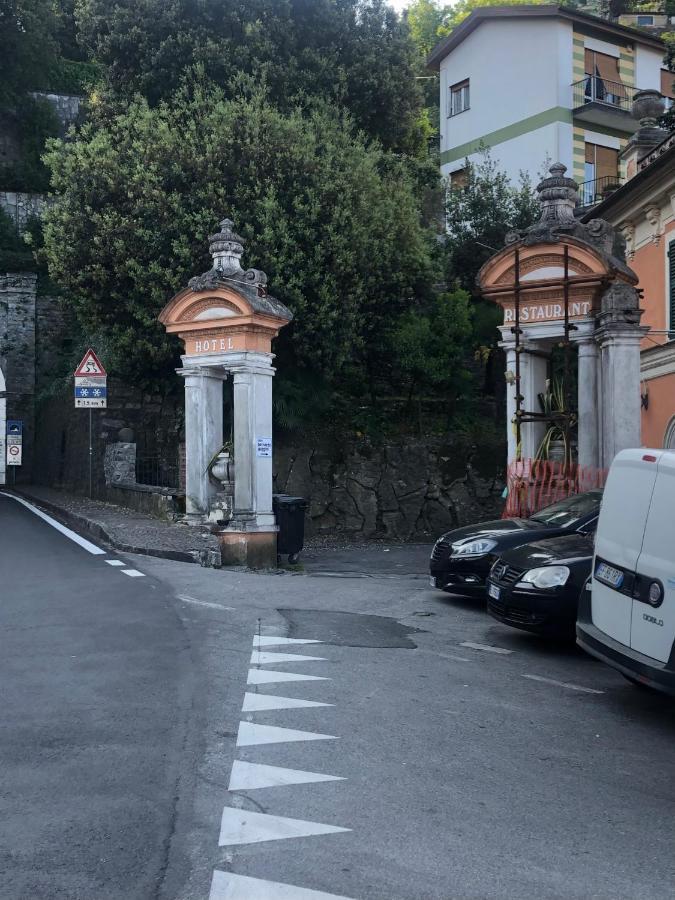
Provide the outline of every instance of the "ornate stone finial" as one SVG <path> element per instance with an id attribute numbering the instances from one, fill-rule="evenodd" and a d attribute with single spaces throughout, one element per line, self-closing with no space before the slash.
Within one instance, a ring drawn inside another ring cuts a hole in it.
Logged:
<path id="1" fill-rule="evenodd" d="M 244 247 L 244 239 L 234 231 L 234 222 L 228 218 L 224 218 L 220 223 L 220 231 L 209 237 L 209 248 L 213 261 L 213 268 L 208 272 L 190 279 L 188 285 L 191 290 L 198 291 L 214 287 L 221 281 L 229 279 L 245 283 L 255 288 L 260 296 L 264 296 L 266 292 L 267 277 L 264 272 L 256 269 L 244 270 L 241 264 Z"/>
<path id="2" fill-rule="evenodd" d="M 536 188 L 541 211 L 539 226 L 554 227 L 575 224 L 574 210 L 578 200 L 578 187 L 576 182 L 571 178 L 564 176 L 567 170 L 564 164 L 557 162 L 549 168 L 550 176 L 543 179 Z"/>
<path id="3" fill-rule="evenodd" d="M 633 99 L 632 108 L 632 112 L 633 118 L 638 120 L 640 124 L 640 130 L 650 128 L 658 129 L 658 119 L 664 114 L 665 108 L 665 99 L 660 92 L 654 89 L 647 89 L 636 92 Z"/>
<path id="4" fill-rule="evenodd" d="M 231 277 L 236 274 L 244 273 L 241 264 L 241 260 L 244 249 L 244 239 L 233 231 L 234 223 L 227 217 L 220 222 L 220 231 L 209 238 L 209 249 L 213 259 L 213 269 L 221 273 L 225 277 Z"/>

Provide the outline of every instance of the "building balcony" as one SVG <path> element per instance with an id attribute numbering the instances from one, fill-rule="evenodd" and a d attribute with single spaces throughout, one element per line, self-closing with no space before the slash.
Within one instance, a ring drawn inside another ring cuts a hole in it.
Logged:
<path id="1" fill-rule="evenodd" d="M 599 203 L 622 186 L 622 182 L 619 176 L 613 176 L 603 176 L 596 179 L 580 183 L 578 187 L 578 198 L 577 210 L 585 210 Z"/>
<path id="2" fill-rule="evenodd" d="M 573 97 L 573 112 L 575 119 L 589 124 L 609 127 L 632 133 L 639 127 L 639 123 L 632 115 L 633 98 L 639 89 L 630 87 L 620 82 L 612 82 L 597 76 L 588 76 L 572 85 Z"/>

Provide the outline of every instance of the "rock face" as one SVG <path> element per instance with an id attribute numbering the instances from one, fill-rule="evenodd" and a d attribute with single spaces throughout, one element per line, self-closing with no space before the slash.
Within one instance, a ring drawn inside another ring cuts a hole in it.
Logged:
<path id="1" fill-rule="evenodd" d="M 306 530 L 308 536 L 340 532 L 346 536 L 365 539 L 379 537 L 395 540 L 428 540 L 447 530 L 483 519 L 499 517 L 502 507 L 503 476 L 497 474 L 496 460 L 504 458 L 503 448 L 488 448 L 482 453 L 474 446 L 433 437 L 426 440 L 409 440 L 404 443 L 388 443 L 375 447 L 365 442 L 355 442 L 336 449 L 334 445 L 322 441 L 311 447 L 277 443 L 275 450 L 275 491 L 305 497 L 309 502 Z"/>

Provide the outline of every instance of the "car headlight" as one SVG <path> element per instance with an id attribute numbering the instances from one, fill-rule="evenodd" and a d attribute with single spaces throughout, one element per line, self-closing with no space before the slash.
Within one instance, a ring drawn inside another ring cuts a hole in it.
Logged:
<path id="1" fill-rule="evenodd" d="M 488 539 L 476 539 L 465 542 L 459 542 L 452 545 L 452 557 L 475 557 L 484 555 L 490 552 L 497 544 L 496 540 Z"/>
<path id="2" fill-rule="evenodd" d="M 568 580 L 570 573 L 569 567 L 564 566 L 547 566 L 529 570 L 525 573 L 516 586 L 527 585 L 531 585 L 543 589 L 548 589 L 564 585 Z"/>

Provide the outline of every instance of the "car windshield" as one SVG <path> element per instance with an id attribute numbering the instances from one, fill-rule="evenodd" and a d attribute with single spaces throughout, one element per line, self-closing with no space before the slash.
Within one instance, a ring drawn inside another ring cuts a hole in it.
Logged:
<path id="1" fill-rule="evenodd" d="M 573 526 L 580 520 L 599 511 L 602 494 L 601 491 L 591 491 L 587 493 L 575 495 L 544 508 L 529 518 L 539 524 L 565 528 Z"/>

